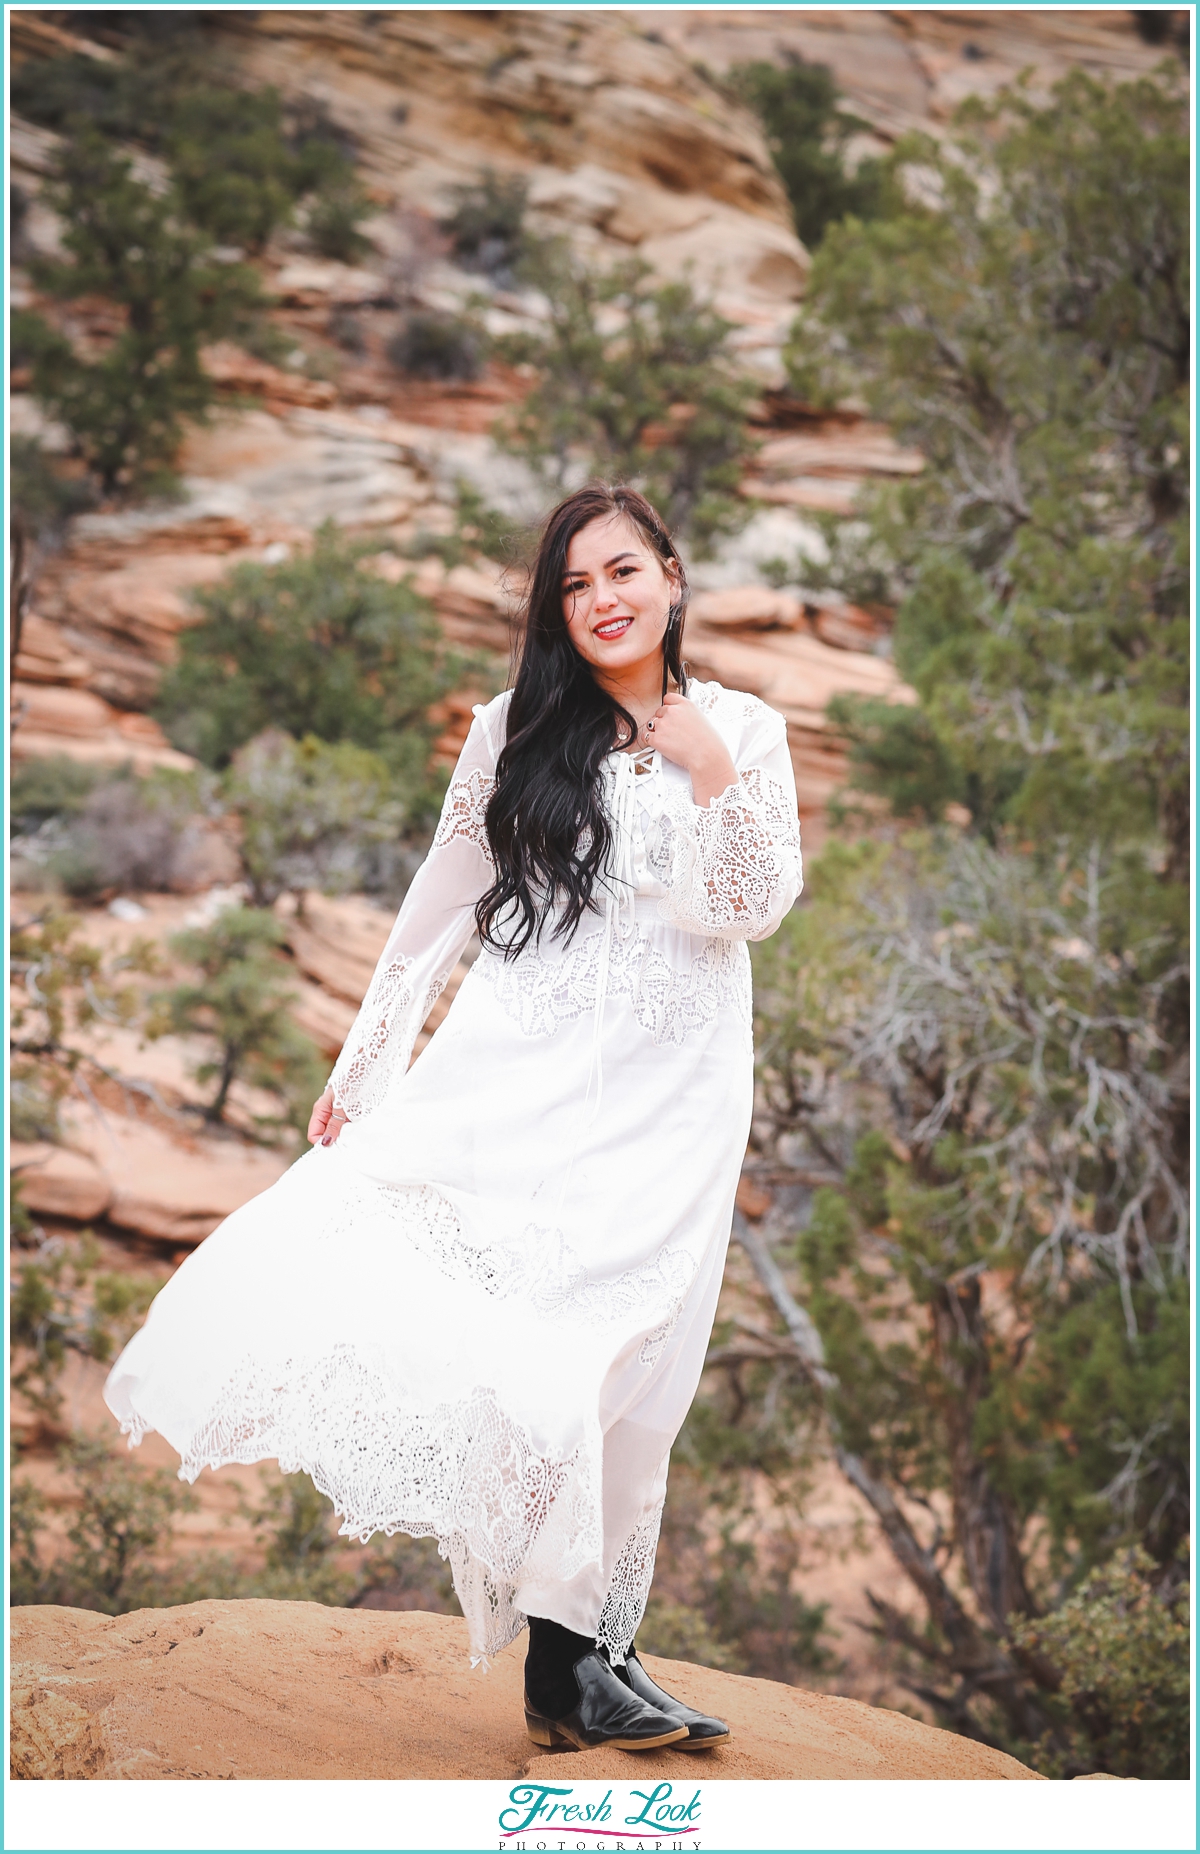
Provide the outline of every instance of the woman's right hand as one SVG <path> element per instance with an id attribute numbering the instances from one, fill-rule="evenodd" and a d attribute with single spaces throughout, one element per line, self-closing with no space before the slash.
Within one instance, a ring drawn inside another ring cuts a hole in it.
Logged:
<path id="1" fill-rule="evenodd" d="M 331 1145 L 338 1138 L 347 1119 L 341 1109 L 335 1109 L 333 1090 L 329 1086 L 314 1105 L 307 1130 L 307 1136 L 311 1144 Z"/>

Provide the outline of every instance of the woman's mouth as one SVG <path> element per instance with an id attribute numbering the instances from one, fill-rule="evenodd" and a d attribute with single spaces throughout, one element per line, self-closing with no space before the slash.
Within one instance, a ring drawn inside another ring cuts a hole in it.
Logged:
<path id="1" fill-rule="evenodd" d="M 623 617 L 604 622 L 594 628 L 594 636 L 607 641 L 617 638 L 630 628 L 634 621 L 632 617 Z"/>

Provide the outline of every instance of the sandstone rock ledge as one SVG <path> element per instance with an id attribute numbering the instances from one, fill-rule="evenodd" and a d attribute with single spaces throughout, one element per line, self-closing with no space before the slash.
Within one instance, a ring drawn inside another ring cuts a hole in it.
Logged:
<path id="1" fill-rule="evenodd" d="M 351 1779 L 563 1777 L 604 1780 L 651 1772 L 684 1778 L 1036 1779 L 1036 1774 L 1006 1755 L 891 1712 L 766 1681 L 648 1658 L 647 1666 L 683 1699 L 728 1718 L 735 1736 L 726 1748 L 706 1754 L 539 1751 L 525 1736 L 521 1706 L 523 1638 L 502 1653 L 487 1676 L 469 1669 L 465 1623 L 430 1613 L 345 1611 L 298 1601 L 211 1601 L 110 1617 L 52 1605 L 12 1610 L 12 1776 L 25 1779 Z"/>

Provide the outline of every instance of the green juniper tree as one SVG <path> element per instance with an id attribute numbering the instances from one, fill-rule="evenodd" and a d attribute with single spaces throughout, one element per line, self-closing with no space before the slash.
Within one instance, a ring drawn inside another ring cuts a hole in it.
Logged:
<path id="1" fill-rule="evenodd" d="M 235 90 L 208 86 L 181 93 L 160 133 L 183 211 L 190 222 L 208 233 L 215 242 L 260 251 L 274 230 L 291 220 L 297 187 L 296 159 L 285 138 L 280 98 L 275 90 Z"/>
<path id="2" fill-rule="evenodd" d="M 171 938 L 171 952 L 196 970 L 196 976 L 154 995 L 146 1032 L 151 1038 L 170 1033 L 204 1037 L 214 1045 L 213 1054 L 195 1066 L 196 1080 L 217 1085 L 204 1111 L 207 1121 L 223 1121 L 232 1085 L 239 1080 L 277 1096 L 287 1109 L 283 1120 L 268 1118 L 260 1122 L 265 1132 L 277 1132 L 283 1123 L 301 1128 L 326 1076 L 314 1044 L 293 1025 L 289 1011 L 295 995 L 289 986 L 287 969 L 278 956 L 284 930 L 267 910 L 237 907 L 223 910 L 209 927 L 189 929 Z"/>
<path id="3" fill-rule="evenodd" d="M 827 231 L 793 349 L 804 392 L 856 390 L 928 459 L 922 476 L 865 506 L 860 539 L 897 594 L 896 659 L 920 697 L 917 709 L 841 703 L 857 778 L 896 820 L 872 841 L 829 849 L 810 874 L 812 897 L 759 956 L 760 1161 L 793 1185 L 794 1218 L 743 1235 L 792 1357 L 797 1419 L 821 1410 L 840 1466 L 868 1502 L 927 1613 L 923 1626 L 874 1598 L 878 1628 L 911 1688 L 953 1728 L 1006 1745 L 1057 1775 L 1113 1767 L 1110 1689 L 1117 1675 L 1094 1662 L 1112 1631 L 1069 1621 L 1080 1581 L 1134 1545 L 1147 1553 L 1147 1611 L 1169 1635 L 1188 1529 L 1186 572 L 1187 152 L 1182 96 L 1169 76 L 1108 89 L 1076 74 L 1041 108 L 1016 93 L 962 122 L 958 148 L 908 147 L 938 179 L 942 205 Z M 1170 1702 L 1178 1668 L 1135 1656 L 1146 1717 Z M 1124 1774 L 1164 1775 L 1163 1750 L 1131 1734 L 1120 1753 Z M 967 806 L 971 821 L 948 831 L 939 821 L 948 800 Z"/>
<path id="4" fill-rule="evenodd" d="M 204 344 L 233 331 L 258 302 L 258 278 L 245 267 L 213 262 L 207 236 L 185 222 L 175 195 L 156 193 L 133 175 L 132 163 L 94 133 L 81 130 L 65 143 L 52 199 L 64 222 L 63 244 L 70 260 L 38 260 L 32 267 L 39 288 L 66 303 L 97 296 L 114 305 L 120 324 L 99 351 L 89 353 L 35 311 L 20 311 L 14 319 L 14 338 L 29 356 L 33 391 L 52 414 L 66 425 L 81 455 L 105 493 L 144 488 L 169 470 L 181 440 L 185 421 L 204 418 L 213 400 L 213 387 L 200 358 Z"/>
<path id="5" fill-rule="evenodd" d="M 728 80 L 736 95 L 749 104 L 761 120 L 775 164 L 788 195 L 798 235 L 811 251 L 816 249 L 829 226 L 851 215 L 860 221 L 879 216 L 893 204 L 894 189 L 887 162 L 868 156 L 852 171 L 847 168 L 847 144 L 853 135 L 868 125 L 839 107 L 839 93 L 830 69 L 793 56 L 778 64 L 760 61 L 733 67 Z"/>
<path id="6" fill-rule="evenodd" d="M 1012 97 L 976 127 L 957 157 L 917 144 L 901 152 L 938 175 L 944 204 L 873 224 L 832 229 L 813 266 L 812 301 L 793 335 L 793 371 L 802 390 L 833 393 L 850 380 L 928 461 L 923 477 L 875 500 L 872 541 L 885 545 L 900 603 L 894 640 L 898 666 L 920 694 L 928 732 L 916 736 L 910 719 L 867 709 L 855 738 L 861 770 L 877 764 L 876 790 L 888 787 L 889 731 L 905 730 L 926 783 L 939 764 L 946 798 L 964 798 L 985 828 L 1010 820 L 1039 835 L 1101 828 L 1124 839 L 1159 837 L 1174 878 L 1186 873 L 1187 299 L 1187 151 L 1178 92 L 1165 78 L 1107 90 L 1080 74 L 1066 81 L 1049 111 Z M 991 172 L 995 193 L 981 191 L 981 169 Z"/>
<path id="7" fill-rule="evenodd" d="M 186 421 L 204 418 L 214 395 L 199 354 L 205 343 L 230 335 L 276 359 L 282 340 L 268 324 L 256 271 L 229 258 L 260 251 L 273 233 L 293 220 L 302 201 L 307 234 L 324 255 L 352 261 L 370 248 L 357 227 L 373 206 L 357 179 L 349 139 L 319 112 L 302 111 L 289 121 L 277 91 L 238 84 L 223 67 L 200 15 L 154 24 L 133 14 L 106 16 L 100 34 L 116 38 L 119 56 L 102 59 L 77 52 L 58 59 L 25 61 L 14 79 L 14 106 L 62 137 L 58 173 L 46 196 L 62 219 L 69 262 L 32 257 L 29 269 L 41 290 L 67 304 L 98 297 L 111 304 L 118 326 L 86 347 L 54 321 L 28 310 L 13 318 L 14 351 L 31 369 L 33 392 L 64 425 L 104 493 L 144 491 L 168 476 Z M 136 177 L 129 146 L 152 153 L 164 166 L 162 183 Z M 47 498 L 26 457 L 27 490 Z"/>
<path id="8" fill-rule="evenodd" d="M 315 535 L 312 551 L 275 566 L 242 565 L 217 585 L 195 594 L 202 620 L 184 633 L 178 661 L 164 677 L 157 709 L 173 742 L 213 767 L 224 768 L 238 748 L 270 727 L 328 742 L 346 741 L 384 756 L 416 819 L 434 802 L 426 790 L 426 762 L 433 735 L 424 713 L 461 676 L 461 663 L 443 650 L 430 606 L 405 582 L 390 584 L 361 563 L 370 545 L 347 543 L 329 523 Z"/>
<path id="9" fill-rule="evenodd" d="M 510 338 L 502 345 L 510 357 L 535 366 L 539 381 L 502 430 L 502 441 L 528 461 L 547 483 L 560 487 L 580 464 L 597 475 L 638 482 L 672 527 L 687 532 L 700 547 L 745 520 L 749 508 L 736 494 L 749 444 L 745 421 L 754 388 L 737 370 L 727 345 L 732 326 L 702 301 L 686 279 L 656 286 L 646 263 L 636 259 L 604 273 L 593 273 L 561 246 L 547 244 L 527 269 L 549 304 L 545 332 Z"/>

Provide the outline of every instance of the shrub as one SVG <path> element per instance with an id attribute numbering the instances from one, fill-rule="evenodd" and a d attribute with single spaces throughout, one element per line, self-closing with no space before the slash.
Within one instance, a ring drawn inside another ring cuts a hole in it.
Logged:
<path id="1" fill-rule="evenodd" d="M 483 555 L 490 561 L 521 567 L 531 560 L 536 547 L 536 526 L 518 520 L 487 503 L 482 495 L 468 480 L 461 478 L 456 481 L 454 523 L 451 533 L 437 533 L 421 529 L 406 546 L 405 551 L 415 559 L 436 554 L 449 569 Z M 485 682 L 488 674 L 481 664 L 478 671 Z"/>
<path id="2" fill-rule="evenodd" d="M 256 1507 L 241 1498 L 240 1511 L 250 1522 L 265 1562 L 260 1569 L 244 1570 L 226 1553 L 174 1555 L 176 1515 L 196 1509 L 196 1498 L 164 1470 L 147 1469 L 95 1438 L 76 1436 L 61 1450 L 59 1460 L 70 1481 L 77 1514 L 67 1536 L 72 1549 L 51 1560 L 40 1547 L 48 1503 L 29 1479 L 14 1479 L 11 1497 L 11 1603 L 18 1604 L 56 1603 L 112 1614 L 135 1608 L 183 1604 L 212 1598 L 314 1601 L 335 1606 L 416 1608 L 460 1614 L 447 1567 L 440 1561 L 434 1541 L 399 1538 L 356 1562 L 338 1535 L 332 1508 L 304 1473 L 273 1479 L 261 1473 L 262 1498 Z"/>
<path id="3" fill-rule="evenodd" d="M 441 224 L 459 261 L 492 277 L 495 281 L 510 280 L 531 246 L 524 224 L 528 185 L 522 176 L 499 176 L 490 168 L 485 168 L 477 184 L 456 189 L 457 205 Z"/>
<path id="4" fill-rule="evenodd" d="M 42 1243 L 36 1254 L 15 1271 L 10 1300 L 10 1337 L 14 1352 L 13 1388 L 21 1391 L 33 1408 L 50 1421 L 57 1421 L 63 1404 L 58 1382 L 70 1350 L 101 1361 L 107 1361 L 141 1321 L 159 1284 L 151 1278 L 102 1270 L 100 1250 L 89 1230 L 75 1243 L 52 1238 Z"/>
<path id="5" fill-rule="evenodd" d="M 128 772 L 99 780 L 78 803 L 70 799 L 70 781 L 56 771 L 43 778 L 41 793 L 32 781 L 27 789 L 44 805 L 58 788 L 68 802 L 63 809 L 44 818 L 36 832 L 17 841 L 13 852 L 75 897 L 91 898 L 122 889 L 187 890 L 203 872 L 204 811 L 210 810 L 215 783 L 211 775 L 197 776 L 163 769 L 142 780 Z"/>
<path id="6" fill-rule="evenodd" d="M 1049 1733 L 1032 1751 L 1032 1762 L 1047 1777 L 1072 1777 L 1094 1771 L 1141 1780 L 1186 1780 L 1189 1774 L 1190 1728 L 1190 1640 L 1187 1584 L 1163 1594 L 1158 1566 L 1138 1546 L 1093 1571 L 1065 1603 L 1045 1617 L 1017 1622 L 1013 1631 L 1014 1645 L 1051 1663 L 1062 1681 L 1054 1701 L 1061 1737 Z"/>
<path id="7" fill-rule="evenodd" d="M 72 517 L 95 505 L 95 487 L 83 476 L 70 474 L 59 460 L 46 453 L 36 439 L 14 435 L 10 447 L 10 491 L 12 514 L 20 520 L 31 538 L 55 541 Z"/>
<path id="8" fill-rule="evenodd" d="M 275 567 L 240 565 L 224 582 L 195 595 L 203 619 L 183 634 L 179 661 L 164 679 L 158 709 L 174 742 L 212 766 L 225 767 L 239 747 L 269 728 L 280 728 L 294 737 L 353 742 L 386 758 L 401 791 L 415 795 L 425 790 L 425 765 L 432 737 L 423 712 L 461 677 L 460 664 L 442 653 L 430 606 L 405 583 L 393 586 L 360 565 L 371 544 L 348 544 L 329 523 L 316 535 L 312 552 Z"/>
<path id="9" fill-rule="evenodd" d="M 287 120 L 277 91 L 228 84 L 205 36 L 203 15 L 171 32 L 151 33 L 130 14 L 131 28 L 124 34 L 123 57 L 108 63 L 78 53 L 59 59 L 26 61 L 15 82 L 16 107 L 39 123 L 74 137 L 89 129 L 113 143 L 136 142 L 162 154 L 168 163 L 182 216 L 216 242 L 260 250 L 274 231 L 292 221 L 297 200 L 308 193 L 314 196 L 307 229 L 325 255 L 350 258 L 368 246 L 355 227 L 372 206 L 354 178 L 352 145 L 319 108 L 302 106 Z"/>
<path id="10" fill-rule="evenodd" d="M 327 327 L 328 338 L 355 357 L 360 357 L 368 351 L 364 325 L 360 317 L 350 309 L 335 309 L 330 315 Z"/>
<path id="11" fill-rule="evenodd" d="M 13 71 L 13 107 L 22 115 L 50 129 L 69 134 L 85 123 L 114 142 L 132 142 L 158 149 L 180 93 L 195 86 L 202 76 L 216 77 L 220 68 L 208 28 L 212 17 L 191 9 L 142 11 L 137 8 L 86 16 L 76 22 L 85 32 L 92 23 L 95 35 L 121 54 L 110 60 L 75 51 L 60 57 L 26 59 Z"/>
<path id="12" fill-rule="evenodd" d="M 344 171 L 335 171 L 324 179 L 311 199 L 305 221 L 306 233 L 321 256 L 349 264 L 369 254 L 373 248 L 369 239 L 359 229 L 360 223 L 377 209 L 351 169 L 347 167 Z"/>
<path id="13" fill-rule="evenodd" d="M 102 61 L 85 53 L 71 53 L 61 58 L 24 60 L 12 73 L 12 107 L 17 113 L 53 131 L 69 133 L 80 124 L 89 122 L 98 133 L 116 140 L 129 140 L 139 136 L 139 127 L 157 115 L 152 88 L 147 88 L 144 75 L 123 61 Z M 141 91 L 139 112 L 137 91 Z"/>
<path id="14" fill-rule="evenodd" d="M 956 126 L 956 146 L 913 142 L 904 151 L 938 186 L 940 209 L 914 205 L 870 225 L 832 227 L 817 254 L 791 357 L 796 391 L 836 397 L 853 390 L 928 460 L 924 472 L 871 498 L 868 553 L 885 566 L 896 614 L 895 662 L 919 696 L 929 728 L 910 738 L 922 783 L 931 769 L 928 732 L 937 737 L 950 799 L 962 792 L 978 827 L 994 838 L 1009 824 L 1045 844 L 1060 837 L 1166 844 L 1169 865 L 1182 881 L 1190 853 L 1188 806 L 1188 146 L 1186 101 L 1177 79 L 1161 75 L 1109 88 L 1075 72 L 1042 108 L 1019 92 L 976 107 Z M 906 740 L 867 710 L 856 732 L 856 761 L 880 792 L 898 771 Z"/>
<path id="15" fill-rule="evenodd" d="M 475 380 L 482 370 L 482 339 L 478 329 L 463 319 L 448 315 L 422 313 L 410 315 L 399 332 L 387 343 L 387 357 L 398 370 L 418 378 L 434 380 Z"/>
<path id="16" fill-rule="evenodd" d="M 637 1634 L 637 1652 L 738 1673 L 745 1672 L 745 1662 L 734 1645 L 719 1638 L 714 1632 L 704 1614 L 691 1604 L 671 1603 L 652 1596 Z"/>
<path id="17" fill-rule="evenodd" d="M 47 1564 L 37 1553 L 37 1535 L 44 1525 L 45 1500 L 28 1480 L 14 1483 L 12 1515 L 13 1546 L 10 1599 L 13 1604 L 55 1603 L 115 1615 L 162 1600 L 163 1574 L 155 1567 L 152 1557 L 168 1544 L 176 1514 L 197 1509 L 197 1497 L 166 1470 L 146 1470 L 111 1452 L 106 1441 L 77 1435 L 60 1451 L 60 1462 L 74 1482 L 81 1500 L 66 1535 L 71 1549 Z"/>
<path id="18" fill-rule="evenodd" d="M 208 1122 L 223 1121 L 233 1083 L 239 1079 L 278 1097 L 287 1110 L 282 1118 L 260 1117 L 255 1122 L 264 1133 L 276 1133 L 285 1125 L 302 1128 L 327 1073 L 312 1042 L 293 1027 L 289 1013 L 294 994 L 289 988 L 286 968 L 276 954 L 284 939 L 281 926 L 267 911 L 237 907 L 224 910 L 209 927 L 188 929 L 170 939 L 171 951 L 199 971 L 196 977 L 154 995 L 146 1033 L 153 1038 L 169 1033 L 203 1036 L 216 1046 L 213 1056 L 198 1063 L 193 1072 L 201 1086 L 215 1080 L 217 1090 L 203 1112 Z"/>
<path id="19" fill-rule="evenodd" d="M 18 763 L 13 766 L 10 781 L 10 835 L 31 834 L 51 818 L 77 815 L 104 775 L 100 769 L 62 754 Z"/>
<path id="20" fill-rule="evenodd" d="M 349 262 L 372 248 L 356 227 L 375 208 L 356 178 L 344 141 L 325 118 L 306 111 L 290 131 L 285 123 L 281 102 L 275 89 L 248 90 L 209 85 L 182 93 L 164 130 L 164 145 L 186 214 L 217 241 L 260 251 L 273 232 L 293 220 L 297 200 L 310 196 L 304 227 L 318 250 L 327 256 Z"/>
<path id="21" fill-rule="evenodd" d="M 799 237 L 812 250 L 819 244 L 828 226 L 851 215 L 860 220 L 873 219 L 892 207 L 895 191 L 884 162 L 868 157 L 853 172 L 846 168 L 846 145 L 852 134 L 868 126 L 840 108 L 836 83 L 829 68 L 791 56 L 782 65 L 759 62 L 734 67 L 729 76 L 733 89 L 760 117 L 774 161 L 788 195 Z"/>
<path id="22" fill-rule="evenodd" d="M 812 1414 L 785 1359 L 763 1359 L 761 1346 L 747 1343 L 741 1330 L 721 1320 L 715 1331 L 705 1376 L 675 1450 L 651 1603 L 639 1639 L 648 1649 L 787 1683 L 808 1682 L 837 1668 L 827 1632 L 827 1605 L 809 1603 L 797 1586 L 806 1527 L 791 1516 L 806 1496 L 814 1453 Z"/>
<path id="23" fill-rule="evenodd" d="M 60 1137 L 59 1105 L 69 1089 L 80 1085 L 77 1076 L 81 1064 L 92 1060 L 76 1039 L 78 1033 L 100 1020 L 128 1024 L 138 1015 L 139 998 L 125 977 L 131 970 L 152 971 L 155 951 L 148 942 L 138 942 L 126 953 L 111 959 L 81 939 L 79 918 L 50 909 L 15 926 L 10 939 L 10 1038 L 12 1135 L 19 1140 L 55 1140 Z M 14 1214 L 14 1226 L 28 1235 L 33 1230 L 26 1213 Z"/>
<path id="24" fill-rule="evenodd" d="M 71 264 L 34 259 L 31 267 L 40 288 L 66 302 L 99 296 L 115 306 L 123 326 L 89 353 L 42 317 L 24 310 L 13 319 L 14 346 L 31 368 L 33 389 L 48 410 L 69 427 L 78 450 L 106 494 L 165 486 L 185 421 L 204 417 L 214 392 L 198 358 L 204 343 L 232 334 L 258 353 L 267 347 L 257 275 L 246 266 L 215 261 L 214 245 L 260 251 L 274 230 L 292 220 L 298 200 L 310 194 L 308 229 L 319 251 L 348 260 L 368 248 L 356 225 L 372 209 L 341 138 L 311 112 L 289 132 L 276 91 L 223 83 L 202 31 L 194 22 L 160 33 L 133 26 L 121 35 L 124 56 L 111 62 L 79 56 L 26 62 L 16 83 L 22 109 L 65 136 L 59 175 L 48 196 L 64 220 Z M 166 160 L 170 185 L 161 193 L 136 181 L 123 149 L 130 140 L 149 147 Z"/>
<path id="25" fill-rule="evenodd" d="M 302 907 L 307 888 L 334 895 L 366 886 L 378 867 L 379 852 L 392 845 L 398 854 L 406 812 L 387 763 L 380 756 L 349 742 L 327 744 L 310 735 L 299 743 L 280 730 L 269 730 L 241 748 L 234 758 L 225 788 L 229 801 L 242 820 L 241 854 L 256 905 L 268 906 L 285 890 L 296 894 Z"/>
<path id="26" fill-rule="evenodd" d="M 56 1141 L 61 1137 L 59 1106 L 63 1091 L 34 1063 L 19 1063 L 13 1066 L 9 1095 L 10 1133 L 12 1139 L 23 1142 Z"/>
<path id="27" fill-rule="evenodd" d="M 137 993 L 125 980 L 129 972 L 154 970 L 154 950 L 149 942 L 138 941 L 126 952 L 110 959 L 80 937 L 80 918 L 50 906 L 33 918 L 15 925 L 10 940 L 10 969 L 12 992 L 10 1027 L 14 1056 L 46 1059 L 72 1070 L 80 1056 L 68 1040 L 72 1030 L 85 1029 L 98 1020 L 128 1023 L 138 1011 Z"/>

